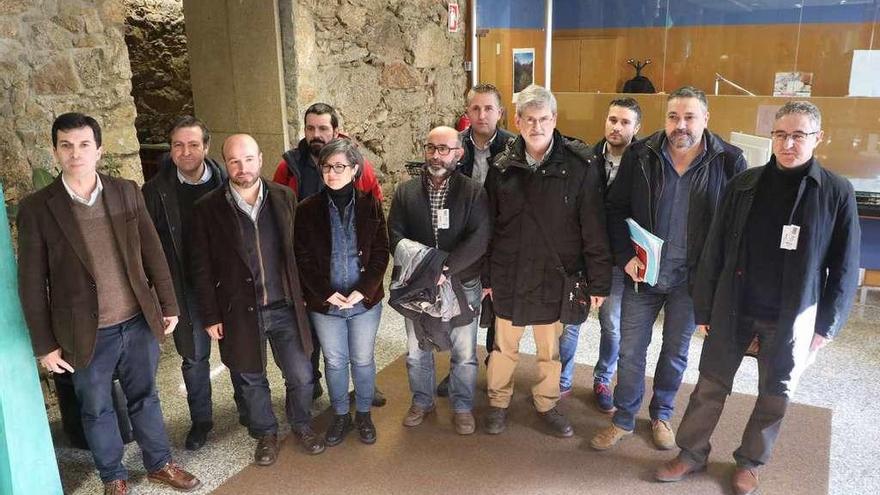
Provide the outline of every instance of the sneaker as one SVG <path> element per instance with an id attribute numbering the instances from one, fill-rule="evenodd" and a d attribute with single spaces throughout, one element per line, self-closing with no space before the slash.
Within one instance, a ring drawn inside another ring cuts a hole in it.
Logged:
<path id="1" fill-rule="evenodd" d="M 173 461 L 165 464 L 161 469 L 148 473 L 147 477 L 149 481 L 167 485 L 179 491 L 191 491 L 200 487 L 202 483 L 198 478 L 185 470 Z"/>
<path id="2" fill-rule="evenodd" d="M 354 423 L 358 431 L 360 442 L 370 445 L 375 443 L 377 438 L 375 426 L 371 420 L 371 416 L 370 412 L 356 412 Z"/>
<path id="3" fill-rule="evenodd" d="M 331 424 L 325 434 L 325 439 L 326 445 L 331 447 L 340 444 L 344 439 L 347 434 L 351 431 L 353 426 L 350 414 L 344 414 L 342 415 L 335 415 Z"/>
<path id="4" fill-rule="evenodd" d="M 688 475 L 707 469 L 705 464 L 698 464 L 684 458 L 680 454 L 673 459 L 669 461 L 655 471 L 655 480 L 663 482 L 671 482 L 680 481 Z"/>
<path id="5" fill-rule="evenodd" d="M 435 406 L 433 405 L 426 409 L 414 404 L 412 404 L 407 413 L 403 421 L 403 426 L 412 427 L 420 425 L 428 414 L 434 411 Z"/>
<path id="6" fill-rule="evenodd" d="M 752 468 L 747 468 L 738 466 L 734 472 L 731 481 L 736 495 L 752 495 L 757 493 L 758 485 L 758 474 L 756 469 Z"/>
<path id="7" fill-rule="evenodd" d="M 436 391 L 436 395 L 439 397 L 449 397 L 449 382 L 450 378 L 448 374 L 437 386 Z"/>
<path id="8" fill-rule="evenodd" d="M 490 406 L 485 419 L 484 428 L 486 433 L 494 435 L 499 434 L 504 431 L 506 424 L 506 417 L 507 409 L 498 407 Z"/>
<path id="9" fill-rule="evenodd" d="M 571 424 L 564 415 L 560 413 L 556 407 L 555 407 L 548 411 L 538 413 L 541 418 L 550 429 L 555 436 L 563 438 L 567 438 L 573 436 L 574 432 L 573 428 Z"/>
<path id="10" fill-rule="evenodd" d="M 601 382 L 595 382 L 593 388 L 593 389 L 597 407 L 601 412 L 608 414 L 614 413 L 616 409 L 613 404 L 613 392 L 609 385 Z"/>
<path id="11" fill-rule="evenodd" d="M 571 386 L 565 387 L 560 386 L 560 399 L 566 398 L 572 394 L 572 388 Z"/>
<path id="12" fill-rule="evenodd" d="M 600 430 L 590 441 L 590 446 L 595 450 L 602 451 L 607 450 L 613 447 L 624 437 L 632 434 L 632 431 L 623 429 L 612 423 L 612 424 L 607 427 Z"/>
<path id="13" fill-rule="evenodd" d="M 456 433 L 460 435 L 469 435 L 474 433 L 475 429 L 475 419 L 471 411 L 465 412 L 455 412 L 452 421 L 455 427 Z"/>
<path id="14" fill-rule="evenodd" d="M 670 450 L 675 448 L 675 434 L 668 421 L 657 419 L 651 420 L 653 442 L 658 450 Z"/>

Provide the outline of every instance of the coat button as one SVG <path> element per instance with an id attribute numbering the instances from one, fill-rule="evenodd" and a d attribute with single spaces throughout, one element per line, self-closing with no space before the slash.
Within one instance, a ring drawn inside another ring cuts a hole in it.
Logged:
<path id="1" fill-rule="evenodd" d="M 253 279 L 250 277 L 248 277 L 245 279 L 246 283 L 252 283 Z"/>
<path id="2" fill-rule="evenodd" d="M 251 312 L 255 309 L 251 306 L 250 306 L 246 309 L 250 312 Z"/>
<path id="3" fill-rule="evenodd" d="M 360 273 L 361 271 L 362 273 L 365 272 L 365 268 L 363 267 L 361 267 L 360 269 Z"/>
<path id="4" fill-rule="evenodd" d="M 357 256 L 361 256 L 363 255 L 363 251 L 361 250 L 359 250 L 357 254 L 359 255 Z"/>
<path id="5" fill-rule="evenodd" d="M 97 312 L 92 312 L 91 315 L 92 318 L 95 319 L 99 316 L 98 315 Z"/>
<path id="6" fill-rule="evenodd" d="M 562 175 L 565 175 L 566 174 L 566 170 L 562 170 Z"/>

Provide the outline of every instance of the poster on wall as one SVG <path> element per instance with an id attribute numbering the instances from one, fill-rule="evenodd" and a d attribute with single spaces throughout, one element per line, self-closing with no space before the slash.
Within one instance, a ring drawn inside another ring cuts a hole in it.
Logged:
<path id="1" fill-rule="evenodd" d="M 875 97 L 880 96 L 880 80 L 877 76 L 880 72 L 880 50 L 854 50 L 853 55 L 849 88 L 849 96 L 858 96 Z"/>
<path id="2" fill-rule="evenodd" d="M 513 93 L 514 103 L 518 93 L 534 82 L 534 76 L 535 54 L 534 48 L 513 48 Z"/>
<path id="3" fill-rule="evenodd" d="M 807 97 L 811 96 L 813 73 L 801 72 L 777 72 L 775 75 L 773 97 Z"/>
<path id="4" fill-rule="evenodd" d="M 448 5 L 448 9 L 447 24 L 448 32 L 452 33 L 456 33 L 459 31 L 460 19 L 460 8 L 457 2 L 450 2 Z"/>

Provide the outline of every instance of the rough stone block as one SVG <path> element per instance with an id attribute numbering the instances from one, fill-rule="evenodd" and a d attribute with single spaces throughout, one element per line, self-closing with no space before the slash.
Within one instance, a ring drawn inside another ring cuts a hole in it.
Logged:
<path id="1" fill-rule="evenodd" d="M 392 89 L 405 89 L 414 88 L 425 83 L 422 77 L 417 70 L 399 60 L 385 66 L 380 77 L 380 85 Z"/>
<path id="2" fill-rule="evenodd" d="M 51 58 L 45 63 L 37 67 L 34 71 L 31 78 L 31 83 L 34 89 L 37 94 L 62 94 L 77 93 L 83 89 L 72 63 L 71 57 L 66 53 L 62 53 Z"/>
<path id="3" fill-rule="evenodd" d="M 453 54 L 453 49 L 458 47 L 458 44 L 447 38 L 445 31 L 435 25 L 427 27 L 419 32 L 416 36 L 412 50 L 414 57 L 413 66 L 420 68 L 449 67 Z"/>

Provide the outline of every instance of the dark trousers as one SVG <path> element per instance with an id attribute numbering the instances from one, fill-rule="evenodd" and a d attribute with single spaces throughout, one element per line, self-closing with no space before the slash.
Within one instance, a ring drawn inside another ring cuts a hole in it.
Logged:
<path id="1" fill-rule="evenodd" d="M 212 341 L 209 334 L 205 331 L 194 297 L 187 297 L 187 304 L 192 324 L 191 328 L 179 328 L 175 331 L 191 331 L 193 335 L 194 351 L 194 358 L 182 357 L 181 371 L 187 392 L 187 400 L 190 412 L 192 424 L 213 424 L 212 407 L 212 390 L 210 376 L 210 357 Z M 230 376 L 233 387 L 233 396 L 240 420 L 247 424 L 247 409 L 241 389 L 242 385 L 241 379 L 238 372 L 230 370 Z"/>
<path id="2" fill-rule="evenodd" d="M 751 468 L 765 464 L 769 459 L 778 436 L 789 401 L 790 390 L 786 393 L 780 393 L 780 384 L 773 382 L 772 374 L 773 358 L 771 352 L 777 325 L 776 321 L 758 320 L 741 316 L 736 341 L 736 348 L 730 351 L 738 353 L 740 362 L 754 335 L 759 336 L 760 348 L 758 355 L 759 391 L 757 400 L 742 437 L 741 445 L 733 454 L 738 466 Z M 701 373 L 676 436 L 676 442 L 682 450 L 682 455 L 696 463 L 705 464 L 711 449 L 710 438 L 722 413 L 726 398 L 731 392 L 731 386 L 736 370 L 730 376 L 719 379 Z"/>
<path id="3" fill-rule="evenodd" d="M 155 384 L 155 380 L 160 352 L 158 342 L 141 314 L 122 323 L 98 330 L 94 354 L 88 366 L 74 370 L 72 379 L 80 408 L 84 432 L 102 481 L 107 482 L 118 479 L 127 479 L 127 471 L 122 464 L 123 446 L 112 398 L 112 386 L 114 371 L 117 375 L 127 398 L 127 407 L 135 439 L 141 448 L 144 466 L 148 472 L 156 471 L 171 460 L 171 453 Z"/>
<path id="4" fill-rule="evenodd" d="M 278 423 L 272 408 L 271 394 L 265 369 L 267 361 L 266 350 L 266 341 L 268 341 L 276 364 L 280 369 L 285 382 L 286 392 L 286 413 L 289 424 L 296 430 L 309 426 L 311 420 L 310 409 L 314 380 L 312 365 L 310 359 L 303 348 L 293 309 L 289 307 L 277 309 L 260 309 L 259 316 L 260 345 L 263 356 L 263 371 L 259 373 L 241 373 L 242 391 L 248 411 L 250 435 L 256 438 L 277 433 Z"/>

